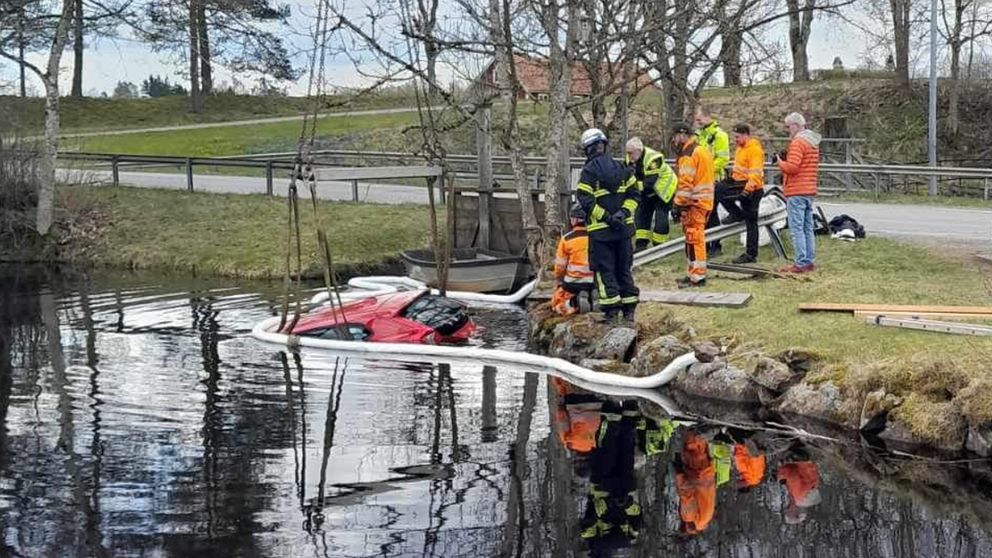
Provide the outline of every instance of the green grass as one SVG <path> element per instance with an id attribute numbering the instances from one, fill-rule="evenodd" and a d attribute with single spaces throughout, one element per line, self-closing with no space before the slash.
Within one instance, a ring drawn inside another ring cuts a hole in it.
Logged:
<path id="1" fill-rule="evenodd" d="M 992 344 L 984 338 L 872 326 L 848 313 L 799 313 L 798 304 L 808 302 L 895 304 L 987 305 L 992 297 L 992 269 L 973 260 L 931 252 L 926 249 L 879 238 L 850 243 L 818 238 L 816 273 L 796 279 L 734 279 L 728 274 L 710 271 L 705 292 L 748 292 L 754 296 L 747 307 L 739 309 L 676 307 L 642 304 L 637 321 L 649 332 L 653 325 L 676 322 L 693 327 L 701 337 L 733 339 L 736 353 L 742 356 L 756 350 L 772 355 L 790 349 L 804 349 L 818 356 L 818 363 L 806 380 L 811 382 L 834 381 L 841 389 L 855 423 L 866 393 L 882 388 L 912 402 L 900 415 L 923 440 L 945 434 L 934 431 L 929 409 L 945 408 L 948 401 L 972 424 L 992 423 Z M 683 258 L 675 257 L 640 270 L 636 278 L 641 289 L 673 289 L 675 280 L 685 274 Z M 770 248 L 763 248 L 759 264 L 777 266 L 787 263 L 773 258 Z M 738 242 L 724 242 L 725 254 L 734 255 L 741 251 Z M 989 325 L 992 320 L 965 320 Z M 715 261 L 730 260 L 726 255 Z"/>
<path id="2" fill-rule="evenodd" d="M 848 192 L 833 196 L 822 196 L 821 199 L 826 202 L 835 201 L 861 202 L 895 204 L 924 205 L 984 209 L 992 209 L 992 200 L 986 200 L 979 198 L 943 195 L 934 197 L 908 194 L 881 193 L 877 198 L 871 193 L 863 193 Z"/>
<path id="3" fill-rule="evenodd" d="M 143 269 L 262 279 L 282 277 L 285 271 L 287 204 L 285 199 L 243 195 L 191 194 L 176 191 L 93 187 L 62 187 L 59 192 L 59 209 L 71 258 L 80 263 L 121 268 Z M 328 233 L 336 263 L 348 266 L 377 264 L 396 257 L 400 250 L 426 246 L 429 233 L 429 213 L 425 207 L 416 205 L 385 205 L 321 202 L 318 207 L 321 221 Z M 303 266 L 307 276 L 319 276 L 322 268 L 317 255 L 313 215 L 309 200 L 300 200 L 303 239 Z"/>
<path id="4" fill-rule="evenodd" d="M 126 129 L 240 120 L 301 114 L 312 110 L 312 103 L 304 97 L 255 96 L 222 94 L 205 97 L 205 110 L 199 114 L 190 113 L 188 97 L 140 98 L 136 99 L 62 98 L 62 129 L 63 133 L 121 129 Z M 345 111 L 416 106 L 412 95 L 386 92 L 379 94 L 369 94 L 359 97 L 333 96 L 328 99 L 327 111 Z M 13 124 L 28 133 L 40 133 L 43 127 L 43 100 L 39 98 L 22 98 L 0 95 L 0 114 L 16 115 Z"/>
<path id="5" fill-rule="evenodd" d="M 301 120 L 253 125 L 228 126 L 177 131 L 148 132 L 118 135 L 97 136 L 65 140 L 63 149 L 105 153 L 189 156 L 207 157 L 285 151 L 294 150 L 301 131 Z M 416 112 L 405 113 L 323 118 L 318 121 L 317 132 L 320 136 L 339 138 L 370 131 L 399 135 L 403 128 L 419 123 Z"/>
<path id="6" fill-rule="evenodd" d="M 817 253 L 818 271 L 799 280 L 737 280 L 719 272 L 711 272 L 706 291 L 750 292 L 754 297 L 746 308 L 736 310 L 689 307 L 679 310 L 679 315 L 704 334 L 736 337 L 740 340 L 757 343 L 771 352 L 800 347 L 813 348 L 828 361 L 836 363 L 866 363 L 924 352 L 936 357 L 958 357 L 976 342 L 973 338 L 868 326 L 846 313 L 800 313 L 797 308 L 801 302 L 850 302 L 855 303 L 973 305 L 989 300 L 988 271 L 977 262 L 938 258 L 925 249 L 880 238 L 870 238 L 853 244 L 818 236 Z M 683 258 L 674 257 L 642 269 L 638 275 L 639 284 L 645 288 L 673 288 L 675 280 L 685 274 Z M 761 264 L 769 266 L 784 265 L 789 262 L 775 260 L 770 248 L 761 248 Z M 725 241 L 725 256 L 714 261 L 728 261 L 740 251 L 739 243 Z"/>

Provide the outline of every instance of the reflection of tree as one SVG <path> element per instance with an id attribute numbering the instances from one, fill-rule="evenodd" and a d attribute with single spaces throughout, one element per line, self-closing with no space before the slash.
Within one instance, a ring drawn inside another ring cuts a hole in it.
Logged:
<path id="1" fill-rule="evenodd" d="M 100 500 L 103 460 L 103 451 L 101 435 L 101 407 L 99 379 L 99 357 L 96 347 L 97 334 L 95 328 L 87 290 L 85 286 L 80 293 L 80 308 L 82 312 L 82 323 L 86 331 L 86 364 L 90 371 L 90 405 L 92 413 L 90 450 L 91 470 L 91 483 L 89 512 L 86 517 L 86 528 L 87 546 L 93 551 L 93 555 L 101 557 L 110 555 L 103 546 L 102 519 Z"/>
<path id="2" fill-rule="evenodd" d="M 510 488 L 506 502 L 507 509 L 501 546 L 500 556 L 522 556 L 525 542 L 526 514 L 524 495 L 524 484 L 529 476 L 529 468 L 527 460 L 527 444 L 529 440 L 537 395 L 538 379 L 537 374 L 529 373 L 525 379 L 523 398 L 514 441 L 510 450 Z"/>

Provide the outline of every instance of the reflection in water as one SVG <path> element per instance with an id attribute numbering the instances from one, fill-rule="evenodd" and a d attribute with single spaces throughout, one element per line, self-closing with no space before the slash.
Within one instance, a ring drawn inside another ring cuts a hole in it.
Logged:
<path id="1" fill-rule="evenodd" d="M 245 336 L 253 324 L 277 308 L 278 286 L 221 287 L 202 282 L 169 283 L 132 277 L 69 281 L 40 274 L 0 274 L 0 556 L 743 556 L 991 556 L 989 503 L 982 495 L 992 477 L 983 464 L 939 467 L 873 454 L 851 445 L 814 443 L 773 431 L 749 431 L 677 420 L 645 400 L 604 396 L 537 375 L 473 365 L 404 364 L 315 353 L 288 353 L 258 344 Z M 524 313 L 487 310 L 475 317 L 487 327 L 485 345 L 521 350 L 526 346 Z"/>

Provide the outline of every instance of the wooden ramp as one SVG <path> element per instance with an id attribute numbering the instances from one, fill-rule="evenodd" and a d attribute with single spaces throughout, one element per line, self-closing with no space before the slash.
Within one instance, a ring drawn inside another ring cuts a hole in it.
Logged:
<path id="1" fill-rule="evenodd" d="M 992 306 L 950 306 L 928 305 L 898 305 L 846 303 L 805 303 L 799 305 L 799 310 L 806 312 L 814 311 L 851 313 L 858 312 L 870 312 L 876 314 L 884 314 L 892 312 L 904 313 L 941 314 L 969 314 L 992 315 Z"/>
<path id="2" fill-rule="evenodd" d="M 639 297 L 641 302 L 652 302 L 668 304 L 707 307 L 741 308 L 747 305 L 753 296 L 749 293 L 702 292 L 689 290 L 665 291 L 641 290 Z M 550 300 L 552 293 L 545 291 L 536 291 L 527 298 L 531 300 Z"/>

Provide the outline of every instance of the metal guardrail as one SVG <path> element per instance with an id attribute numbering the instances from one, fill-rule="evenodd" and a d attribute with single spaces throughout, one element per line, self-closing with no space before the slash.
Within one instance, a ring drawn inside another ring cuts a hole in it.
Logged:
<path id="1" fill-rule="evenodd" d="M 185 170 L 188 190 L 193 191 L 193 169 L 197 166 L 254 168 L 266 170 L 266 193 L 273 194 L 273 172 L 292 170 L 296 152 L 269 153 L 252 155 L 213 157 L 187 157 L 64 152 L 59 154 L 59 159 L 105 163 L 111 166 L 114 186 L 119 184 L 120 168 L 145 168 L 159 166 L 179 166 Z M 932 176 L 942 179 L 979 182 L 965 187 L 980 193 L 987 201 L 992 193 L 992 168 L 960 167 L 933 167 L 918 165 L 820 163 L 821 180 L 835 180 L 845 184 L 852 184 L 851 176 L 874 177 L 874 191 L 877 196 L 881 188 L 880 181 L 883 176 L 889 179 L 900 177 L 923 180 Z M 424 165 L 425 158 L 410 153 L 394 152 L 368 152 L 341 150 L 317 150 L 313 152 L 319 167 L 354 166 L 328 162 L 327 159 L 343 159 L 390 162 L 390 166 Z M 464 154 L 450 154 L 445 156 L 445 166 L 460 178 L 478 178 L 478 160 L 476 155 Z M 541 189 L 543 170 L 548 160 L 543 157 L 524 157 L 524 163 L 533 169 L 533 183 L 537 189 Z M 769 163 L 765 168 L 768 175 L 766 182 L 773 183 L 774 177 L 780 174 L 777 165 Z M 493 164 L 507 166 L 511 163 L 509 156 L 493 156 Z M 580 158 L 572 158 L 569 163 L 572 169 L 581 168 L 585 161 Z M 864 187 L 859 191 L 872 191 L 872 188 Z M 509 174 L 496 176 L 509 178 Z M 842 191 L 852 191 L 843 187 Z M 823 187 L 827 191 L 834 189 Z"/>

